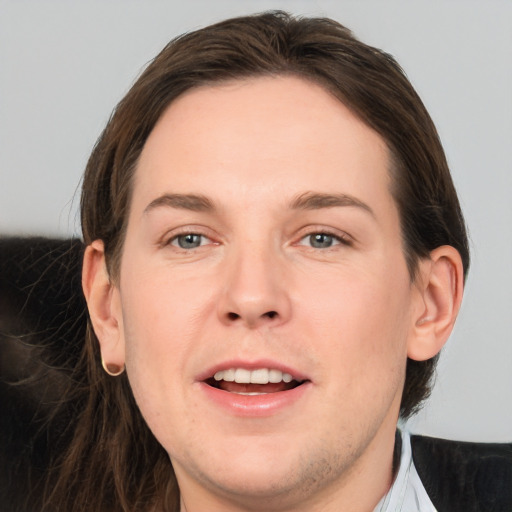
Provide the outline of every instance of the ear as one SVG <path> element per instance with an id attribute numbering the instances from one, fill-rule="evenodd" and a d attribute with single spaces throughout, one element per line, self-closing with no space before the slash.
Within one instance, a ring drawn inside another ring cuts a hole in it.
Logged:
<path id="1" fill-rule="evenodd" d="M 430 359 L 440 352 L 452 331 L 462 301 L 463 289 L 463 267 L 460 255 L 456 249 L 450 246 L 441 246 L 432 251 L 429 258 L 421 261 L 416 283 L 420 295 L 413 319 L 413 331 L 408 344 L 408 358 L 419 361 Z"/>
<path id="2" fill-rule="evenodd" d="M 82 285 L 94 331 L 99 341 L 104 368 L 108 373 L 116 374 L 124 368 L 125 352 L 122 317 L 122 312 L 118 288 L 111 282 L 106 265 L 104 249 L 104 243 L 100 240 L 96 240 L 86 248 L 84 256 L 82 274 Z"/>

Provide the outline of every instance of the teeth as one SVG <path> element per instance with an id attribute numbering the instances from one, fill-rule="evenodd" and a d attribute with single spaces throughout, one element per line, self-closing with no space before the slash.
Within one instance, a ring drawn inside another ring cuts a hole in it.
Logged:
<path id="1" fill-rule="evenodd" d="M 279 370 L 275 370 L 273 369 L 269 371 L 269 382 L 274 383 L 278 383 L 282 381 L 283 379 L 283 374 Z"/>
<path id="2" fill-rule="evenodd" d="M 235 379 L 235 371 L 234 369 L 224 370 L 223 380 L 229 382 L 233 382 Z"/>
<path id="3" fill-rule="evenodd" d="M 284 373 L 279 370 L 273 369 L 262 368 L 254 370 L 249 370 L 241 368 L 232 368 L 230 369 L 216 372 L 214 376 L 215 381 L 219 381 L 223 380 L 229 382 L 234 382 L 242 384 L 259 384 L 278 383 L 282 382 L 289 383 L 294 379 L 290 373 Z"/>
<path id="4" fill-rule="evenodd" d="M 251 381 L 251 371 L 244 369 L 240 369 L 240 368 L 235 370 L 235 379 L 234 379 L 236 383 L 250 383 Z"/>
<path id="5" fill-rule="evenodd" d="M 269 381 L 269 370 L 267 369 L 258 369 L 253 371 L 252 370 L 250 377 L 250 382 L 254 384 L 267 384 Z"/>

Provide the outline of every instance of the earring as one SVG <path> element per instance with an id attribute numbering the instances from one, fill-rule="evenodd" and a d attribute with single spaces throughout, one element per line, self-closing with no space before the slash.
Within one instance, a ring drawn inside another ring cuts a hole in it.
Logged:
<path id="1" fill-rule="evenodd" d="M 124 372 L 125 368 L 124 364 L 121 366 L 115 364 L 109 363 L 105 363 L 105 362 L 102 358 L 102 366 L 106 373 L 112 377 L 116 377 L 120 375 Z"/>

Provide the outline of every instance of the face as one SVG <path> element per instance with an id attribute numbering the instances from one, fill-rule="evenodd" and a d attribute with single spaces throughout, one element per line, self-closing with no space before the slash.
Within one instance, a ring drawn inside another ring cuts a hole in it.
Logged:
<path id="1" fill-rule="evenodd" d="M 172 460 L 183 496 L 192 495 L 205 503 L 304 500 L 342 488 L 342 483 L 374 465 L 376 458 L 389 455 L 397 420 L 414 308 L 418 301 L 403 254 L 398 213 L 390 192 L 389 153 L 383 140 L 322 88 L 294 77 L 254 79 L 192 90 L 171 104 L 148 138 L 136 170 L 130 214 L 114 303 L 131 387 L 147 423 Z"/>

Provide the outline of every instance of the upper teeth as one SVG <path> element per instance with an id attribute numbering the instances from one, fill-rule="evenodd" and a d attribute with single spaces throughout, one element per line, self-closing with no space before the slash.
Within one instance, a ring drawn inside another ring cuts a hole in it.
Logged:
<path id="1" fill-rule="evenodd" d="M 241 368 L 232 368 L 230 369 L 216 372 L 213 378 L 217 381 L 223 380 L 229 382 L 234 382 L 242 384 L 258 384 L 279 383 L 283 381 L 286 383 L 292 382 L 293 378 L 291 374 L 282 372 L 281 370 L 261 368 L 262 369 L 249 370 Z"/>

